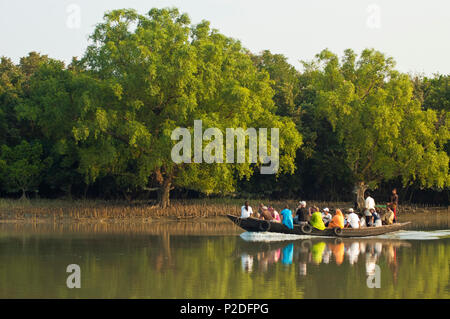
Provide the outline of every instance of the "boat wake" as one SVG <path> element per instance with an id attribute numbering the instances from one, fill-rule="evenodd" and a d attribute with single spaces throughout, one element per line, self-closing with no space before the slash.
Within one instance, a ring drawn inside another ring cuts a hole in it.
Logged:
<path id="1" fill-rule="evenodd" d="M 285 234 L 281 233 L 267 232 L 244 232 L 239 236 L 246 241 L 253 242 L 265 242 L 288 241 L 299 240 L 302 239 L 315 238 L 318 236 L 305 235 Z M 323 239 L 327 237 L 322 236 Z"/>
<path id="2" fill-rule="evenodd" d="M 391 233 L 383 235 L 377 236 L 377 238 L 394 239 L 411 240 L 435 240 L 439 239 L 450 238 L 450 228 L 445 230 L 427 231 L 419 231 L 405 230 Z"/>
<path id="3" fill-rule="evenodd" d="M 447 238 L 450 238 L 450 229 L 445 230 L 427 231 L 415 231 L 405 230 L 377 236 L 369 236 L 364 238 L 368 239 L 373 238 L 385 239 L 404 240 L 435 240 Z M 267 242 L 292 241 L 304 239 L 315 238 L 337 238 L 335 237 L 331 237 L 307 235 L 302 235 L 286 234 L 270 232 L 244 232 L 239 236 L 244 240 L 250 242 Z M 356 240 L 357 238 L 353 238 Z"/>

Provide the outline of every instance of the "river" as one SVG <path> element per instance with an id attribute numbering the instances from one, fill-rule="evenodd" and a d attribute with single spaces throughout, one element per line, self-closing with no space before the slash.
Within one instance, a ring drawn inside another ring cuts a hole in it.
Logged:
<path id="1" fill-rule="evenodd" d="M 146 223 L 96 223 L 56 224 L 0 223 L 0 298 L 297 298 L 450 298 L 450 242 L 449 215 L 444 213 L 439 217 L 412 216 L 413 225 L 407 230 L 379 237 L 362 239 L 311 238 L 286 238 L 270 235 L 245 233 L 224 218 L 186 221 L 161 221 Z M 81 288 L 68 288 L 66 282 L 68 276 L 67 265 L 79 265 Z"/>

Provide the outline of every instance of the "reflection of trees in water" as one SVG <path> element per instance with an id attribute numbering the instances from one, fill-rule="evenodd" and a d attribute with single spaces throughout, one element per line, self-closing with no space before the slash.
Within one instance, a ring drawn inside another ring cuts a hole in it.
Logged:
<path id="1" fill-rule="evenodd" d="M 173 235 L 203 235 L 214 236 L 233 235 L 239 233 L 239 228 L 232 223 L 219 219 L 201 221 L 171 221 L 167 220 L 163 221 L 143 222 L 103 222 L 85 223 L 84 222 L 76 223 L 0 223 L 0 232 L 5 233 L 9 232 L 14 233 L 23 233 L 28 235 L 37 234 L 58 234 L 71 232 L 76 233 L 89 233 L 122 234 L 127 233 L 157 235 L 162 235 L 166 233 Z"/>
<path id="2" fill-rule="evenodd" d="M 158 255 L 155 260 L 155 267 L 156 271 L 160 272 L 164 269 L 165 270 L 169 269 L 174 268 L 175 264 L 175 263 L 172 257 L 170 242 L 170 236 L 169 232 L 164 232 L 160 237 L 162 249 L 160 249 Z"/>
<path id="3" fill-rule="evenodd" d="M 0 255 L 3 269 L 0 273 L 0 297 L 5 298 L 238 298 L 441 298 L 449 298 L 448 279 L 450 275 L 450 239 L 404 242 L 389 240 L 344 240 L 344 263 L 338 267 L 329 244 L 338 245 L 342 242 L 329 239 L 316 239 L 293 242 L 293 260 L 291 265 L 283 265 L 281 261 L 283 250 L 289 243 L 249 243 L 236 236 L 176 236 L 169 232 L 169 239 L 161 235 L 154 236 L 127 234 L 122 236 L 97 234 L 91 236 L 72 234 L 60 236 L 27 236 L 20 234 L 8 237 L 0 232 Z M 367 289 L 365 263 L 367 254 L 376 254 L 380 251 L 373 244 L 381 241 L 382 249 L 377 262 L 382 272 L 381 289 Z M 84 290 L 68 290 L 65 285 L 66 276 L 65 269 L 69 263 L 78 263 L 82 270 Z M 253 262 L 248 268 L 251 272 L 243 271 L 241 256 L 245 252 Z M 317 259 L 313 259 L 313 245 L 325 242 L 320 267 L 313 263 L 320 260 L 320 245 L 314 248 Z M 358 246 L 359 252 L 357 260 L 351 266 L 350 257 Z M 398 278 L 393 280 L 390 273 L 391 267 L 398 268 Z M 156 259 L 162 253 L 161 269 L 156 269 Z M 411 243 L 411 249 L 399 249 L 404 243 Z M 164 253 L 164 241 L 168 242 L 168 250 Z M 169 251 L 172 262 L 170 266 L 167 258 Z"/>
<path id="4" fill-rule="evenodd" d="M 253 254 L 245 252 L 241 256 L 242 269 L 251 273 L 254 269 L 254 261 L 257 262 L 259 271 L 266 272 L 270 266 L 280 261 L 284 264 L 298 264 L 298 268 L 299 274 L 303 276 L 307 275 L 308 264 L 318 265 L 323 264 L 328 264 L 332 261 L 339 266 L 343 264 L 346 259 L 351 266 L 358 264 L 358 260 L 363 260 L 366 268 L 366 274 L 370 275 L 374 274 L 376 265 L 381 255 L 385 256 L 386 260 L 394 275 L 394 280 L 396 280 L 398 266 L 397 251 L 400 247 L 410 247 L 409 242 L 399 241 L 352 240 L 346 241 L 339 239 L 328 241 L 319 241 L 305 240 L 285 245 L 277 244 L 281 247 L 260 251 Z"/>

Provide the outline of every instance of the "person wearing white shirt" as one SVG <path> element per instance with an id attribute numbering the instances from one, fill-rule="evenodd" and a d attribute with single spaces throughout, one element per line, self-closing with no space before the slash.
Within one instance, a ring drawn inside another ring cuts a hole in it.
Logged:
<path id="1" fill-rule="evenodd" d="M 253 211 L 251 207 L 248 202 L 247 200 L 244 205 L 244 206 L 241 207 L 241 218 L 247 218 L 253 215 Z"/>
<path id="2" fill-rule="evenodd" d="M 329 207 L 328 209 L 327 207 L 323 209 L 322 219 L 324 223 L 325 227 L 326 225 L 326 228 L 332 219 L 332 215 L 329 212 Z"/>
<path id="3" fill-rule="evenodd" d="M 369 192 L 367 192 L 366 195 L 367 196 L 365 202 L 365 215 L 366 217 L 371 216 L 370 209 L 374 209 L 375 211 L 375 202 L 373 198 L 371 197 Z"/>
<path id="4" fill-rule="evenodd" d="M 360 218 L 360 228 L 366 227 L 366 217 L 362 215 Z"/>
<path id="5" fill-rule="evenodd" d="M 349 210 L 348 220 L 348 224 L 349 224 L 351 228 L 360 228 L 360 224 L 359 217 L 355 214 L 353 209 L 351 207 Z"/>

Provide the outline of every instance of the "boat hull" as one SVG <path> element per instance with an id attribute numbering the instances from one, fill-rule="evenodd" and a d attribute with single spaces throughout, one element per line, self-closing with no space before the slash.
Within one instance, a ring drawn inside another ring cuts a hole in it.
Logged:
<path id="1" fill-rule="evenodd" d="M 361 237 L 376 236 L 400 230 L 411 224 L 411 222 L 397 223 L 390 225 L 386 225 L 378 227 L 366 227 L 358 229 L 345 228 L 337 235 L 334 229 L 319 230 L 311 227 L 310 232 L 303 232 L 301 225 L 294 225 L 294 229 L 289 229 L 283 224 L 275 222 L 271 222 L 250 217 L 251 218 L 242 218 L 231 215 L 226 215 L 230 220 L 238 226 L 247 231 L 252 232 L 265 232 L 263 231 L 278 233 L 300 235 L 302 235 L 332 237 L 339 237 L 343 238 L 350 237 Z"/>

